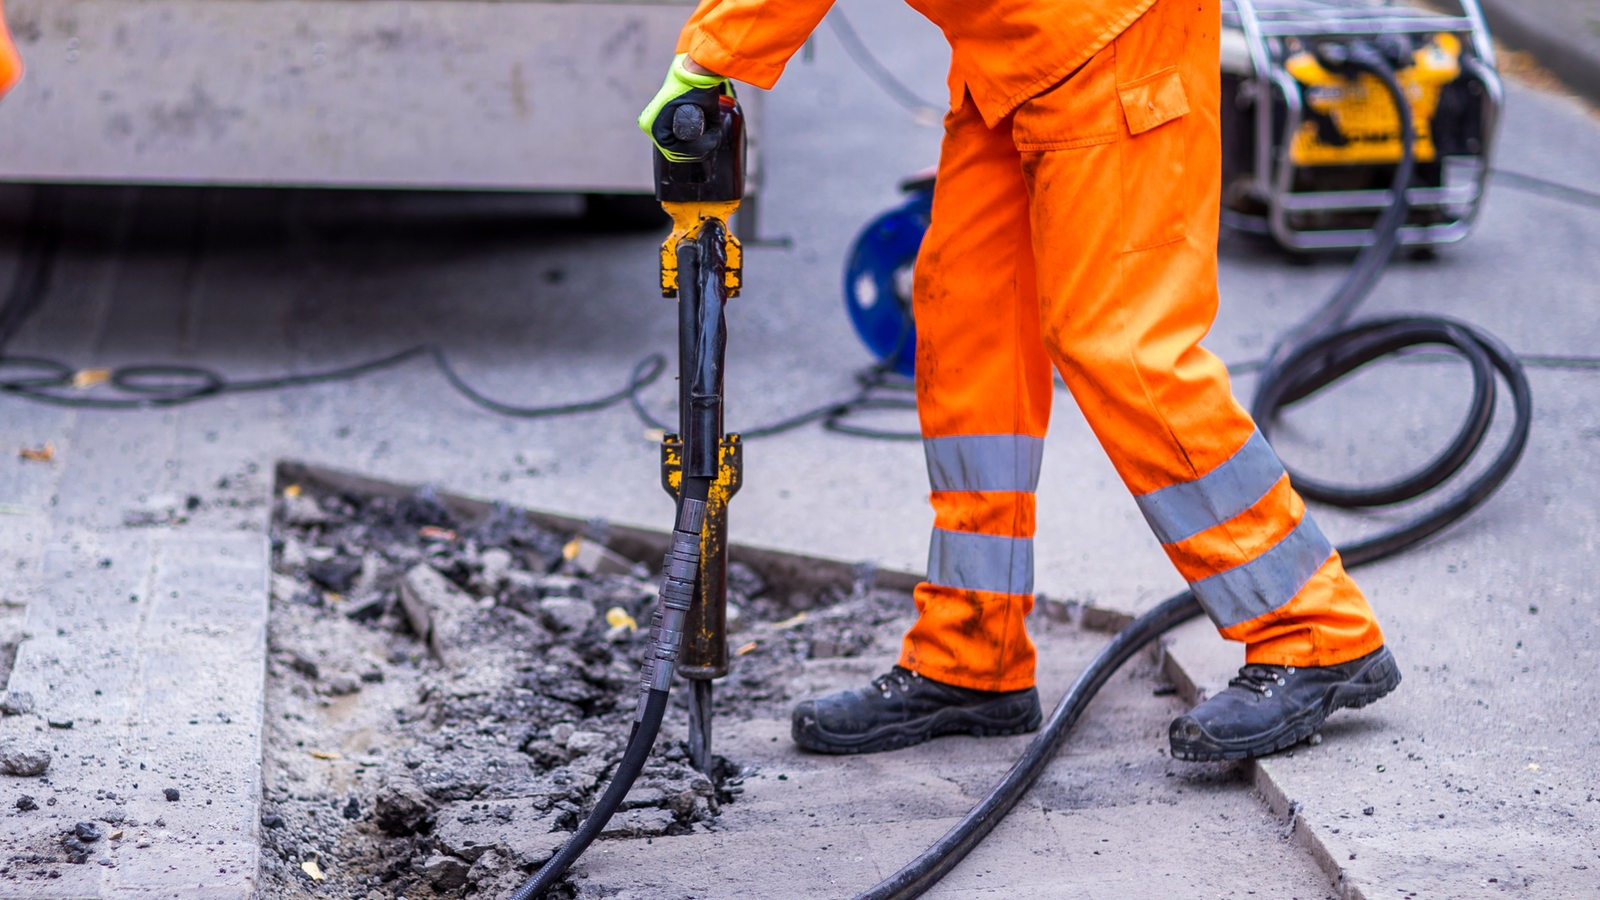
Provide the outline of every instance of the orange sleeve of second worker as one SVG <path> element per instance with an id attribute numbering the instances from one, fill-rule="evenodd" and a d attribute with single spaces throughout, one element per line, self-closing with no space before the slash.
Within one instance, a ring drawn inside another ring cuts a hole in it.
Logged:
<path id="1" fill-rule="evenodd" d="M 676 52 L 688 54 L 697 63 L 721 75 L 769 90 L 777 81 L 789 59 L 798 51 L 831 7 L 833 0 L 702 0 L 680 33 Z"/>
<path id="2" fill-rule="evenodd" d="M 22 72 L 22 63 L 5 24 L 3 4 L 0 4 L 0 95 L 4 94 L 20 79 Z"/>

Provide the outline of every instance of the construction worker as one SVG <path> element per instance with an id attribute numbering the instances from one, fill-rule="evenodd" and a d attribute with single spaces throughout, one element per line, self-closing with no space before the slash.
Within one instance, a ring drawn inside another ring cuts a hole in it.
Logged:
<path id="1" fill-rule="evenodd" d="M 5 22 L 4 3 L 0 1 L 0 98 L 21 78 L 23 69 L 21 59 L 13 43 Z"/>
<path id="2" fill-rule="evenodd" d="M 1371 609 L 1290 484 L 1280 460 L 1232 395 L 1224 364 L 1198 344 L 1215 319 L 1220 169 L 1219 0 L 907 0 L 943 30 L 951 44 L 950 99 L 929 227 L 915 266 L 916 389 L 935 518 L 926 580 L 914 590 L 919 617 L 904 637 L 898 666 L 864 687 L 802 702 L 793 711 L 793 738 L 803 749 L 858 754 L 908 746 L 945 733 L 1010 734 L 1036 730 L 1042 718 L 1035 683 L 1035 650 L 1023 623 L 1033 604 L 1035 492 L 1053 394 L 1052 371 L 1059 373 L 1169 557 L 1224 637 L 1244 644 L 1246 662 L 1229 686 L 1171 724 L 1172 755 L 1193 760 L 1244 758 L 1273 752 L 1310 737 L 1333 709 L 1362 706 L 1389 693 L 1401 679 Z M 704 0 L 684 26 L 666 82 L 638 120 L 663 153 L 682 152 L 669 124 L 674 101 L 691 91 L 720 90 L 729 78 L 769 89 L 832 4 L 829 0 Z"/>

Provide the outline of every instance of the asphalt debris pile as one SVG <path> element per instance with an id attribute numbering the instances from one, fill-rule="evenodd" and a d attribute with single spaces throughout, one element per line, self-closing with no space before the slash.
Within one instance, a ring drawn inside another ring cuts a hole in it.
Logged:
<path id="1" fill-rule="evenodd" d="M 468 520 L 430 489 L 379 495 L 310 484 L 280 484 L 275 512 L 260 896 L 278 898 L 504 897 L 560 847 L 608 782 L 631 728 L 639 670 L 658 586 L 656 565 L 619 558 L 596 539 L 542 529 L 522 510 L 503 506 Z M 729 622 L 732 671 L 716 690 L 717 721 L 783 715 L 806 658 L 862 654 L 913 610 L 906 594 L 872 590 L 870 574 L 820 595 L 798 595 L 735 560 L 730 569 Z M 692 768 L 684 742 L 686 690 L 680 685 L 652 757 L 604 836 L 665 837 L 714 829 L 720 808 L 737 798 L 745 772 L 737 760 L 720 759 L 710 777 Z M 568 896 L 582 896 L 581 880 L 562 886 Z"/>

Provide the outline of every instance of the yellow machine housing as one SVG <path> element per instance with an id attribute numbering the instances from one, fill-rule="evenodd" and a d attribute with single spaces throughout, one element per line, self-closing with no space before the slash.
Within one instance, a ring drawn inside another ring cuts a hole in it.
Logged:
<path id="1" fill-rule="evenodd" d="M 1294 135 L 1290 147 L 1291 161 L 1301 166 L 1330 165 L 1392 164 L 1400 162 L 1402 151 L 1397 108 L 1379 79 L 1365 72 L 1352 79 L 1325 70 L 1308 50 L 1300 50 L 1285 60 L 1285 69 L 1303 88 L 1307 118 Z M 1431 125 L 1443 86 L 1460 77 L 1461 41 L 1451 33 L 1433 35 L 1427 44 L 1413 52 L 1411 65 L 1396 73 L 1412 109 L 1416 137 L 1414 147 L 1416 162 L 1431 162 L 1436 160 Z M 1324 123 L 1332 124 L 1331 133 Z"/>
<path id="2" fill-rule="evenodd" d="M 1403 152 L 1398 111 L 1382 80 L 1366 72 L 1332 71 L 1319 62 L 1329 45 L 1367 43 L 1392 60 L 1396 77 L 1412 110 L 1414 168 L 1404 197 L 1409 209 L 1398 238 L 1406 246 L 1433 246 L 1462 240 L 1471 228 L 1484 193 L 1503 95 L 1494 60 L 1494 47 L 1476 0 L 1457 0 L 1457 12 L 1409 6 L 1397 0 L 1223 0 L 1222 83 L 1223 223 L 1228 229 L 1266 235 L 1292 251 L 1360 248 L 1376 240 L 1373 229 L 1381 212 L 1394 204 L 1393 180 Z"/>

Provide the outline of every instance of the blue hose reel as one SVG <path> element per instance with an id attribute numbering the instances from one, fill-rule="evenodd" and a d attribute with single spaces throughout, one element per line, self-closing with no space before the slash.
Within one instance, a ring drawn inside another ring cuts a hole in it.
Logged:
<path id="1" fill-rule="evenodd" d="M 911 303 L 912 273 L 916 256 L 929 222 L 932 202 L 933 177 L 925 176 L 906 181 L 900 186 L 909 196 L 903 204 L 880 215 L 867 224 L 853 242 L 845 269 L 844 294 L 846 307 L 858 335 L 884 368 L 910 378 L 914 374 L 915 334 Z"/>

